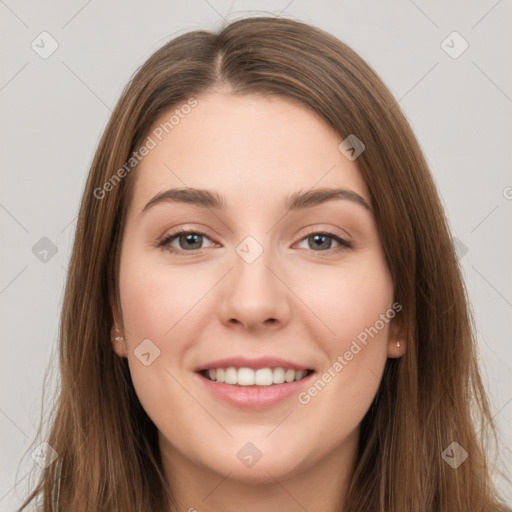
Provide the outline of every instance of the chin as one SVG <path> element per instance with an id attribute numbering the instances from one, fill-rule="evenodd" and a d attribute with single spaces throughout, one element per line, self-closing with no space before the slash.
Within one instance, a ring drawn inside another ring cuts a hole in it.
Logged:
<path id="1" fill-rule="evenodd" d="M 282 439 L 276 442 L 264 438 L 264 436 L 254 437 L 247 435 L 241 440 L 232 438 L 227 442 L 210 444 L 201 455 L 202 463 L 212 471 L 225 476 L 229 474 L 229 479 L 247 483 L 262 484 L 275 483 L 275 479 L 280 480 L 292 476 L 296 473 L 306 469 L 307 461 L 310 457 L 310 452 L 305 448 L 304 443 L 300 443 L 292 438 L 289 444 L 282 443 Z M 208 452 L 208 459 L 204 460 L 203 454 Z M 217 446 L 218 450 L 212 450 L 210 446 Z M 310 460 L 311 465 L 315 462 Z"/>

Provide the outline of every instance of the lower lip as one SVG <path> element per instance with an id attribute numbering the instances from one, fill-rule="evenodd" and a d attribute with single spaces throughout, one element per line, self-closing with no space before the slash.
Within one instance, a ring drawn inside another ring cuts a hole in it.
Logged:
<path id="1" fill-rule="evenodd" d="M 309 383 L 314 374 L 314 372 L 299 381 L 268 386 L 244 386 L 232 385 L 209 380 L 198 372 L 197 375 L 201 381 L 212 394 L 219 399 L 229 404 L 239 408 L 258 409 L 274 406 L 299 393 L 301 389 Z"/>

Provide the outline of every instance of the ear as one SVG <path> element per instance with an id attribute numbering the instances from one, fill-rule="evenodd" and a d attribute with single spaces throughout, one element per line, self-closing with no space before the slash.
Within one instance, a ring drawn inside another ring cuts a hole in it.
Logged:
<path id="1" fill-rule="evenodd" d="M 402 313 L 399 311 L 391 321 L 389 329 L 389 335 L 387 351 L 387 356 L 390 358 L 397 358 L 401 357 L 405 354 L 407 346 L 407 335 L 404 317 Z"/>
<path id="2" fill-rule="evenodd" d="M 127 342 L 126 342 L 121 313 L 120 312 L 114 299 L 111 303 L 111 307 L 113 319 L 113 324 L 111 328 L 111 340 L 113 348 L 116 354 L 121 357 L 127 357 Z"/>

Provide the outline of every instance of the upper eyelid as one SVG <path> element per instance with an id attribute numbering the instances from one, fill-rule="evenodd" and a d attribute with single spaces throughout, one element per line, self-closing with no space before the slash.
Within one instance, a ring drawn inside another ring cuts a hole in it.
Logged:
<path id="1" fill-rule="evenodd" d="M 333 226 L 329 227 L 318 227 L 320 226 L 329 224 L 324 222 L 319 222 L 310 224 L 300 229 L 304 229 L 309 233 L 326 232 L 330 232 L 338 236 L 351 238 L 352 236 L 349 232 L 342 228 Z M 209 229 L 198 223 L 196 228 L 194 224 L 184 223 L 177 227 L 173 228 L 165 232 L 166 234 L 161 237 L 162 239 L 167 237 L 172 236 L 186 232 L 191 232 L 208 236 Z M 339 234 L 335 231 L 341 232 Z"/>

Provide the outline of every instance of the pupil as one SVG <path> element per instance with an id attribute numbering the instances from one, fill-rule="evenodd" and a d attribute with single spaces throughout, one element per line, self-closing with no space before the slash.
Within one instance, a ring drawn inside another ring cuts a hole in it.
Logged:
<path id="1" fill-rule="evenodd" d="M 315 241 L 315 243 L 319 240 L 317 239 L 323 238 L 324 240 L 328 238 L 326 235 L 318 234 L 317 235 L 313 235 L 312 237 Z M 326 244 L 324 243 L 325 248 L 329 248 L 330 243 L 329 242 Z M 317 243 L 317 248 L 320 244 L 320 246 L 322 246 L 322 242 L 321 241 L 319 245 Z"/>
<path id="2" fill-rule="evenodd" d="M 186 244 L 189 244 L 189 248 L 191 248 L 189 242 L 193 242 L 191 243 L 194 244 L 194 238 L 196 245 L 198 242 L 200 247 L 201 243 L 196 241 L 201 237 L 201 235 L 195 234 L 186 234 L 188 235 L 184 235 L 185 240 L 187 241 Z M 199 248 L 197 247 L 191 247 L 194 248 Z"/>

